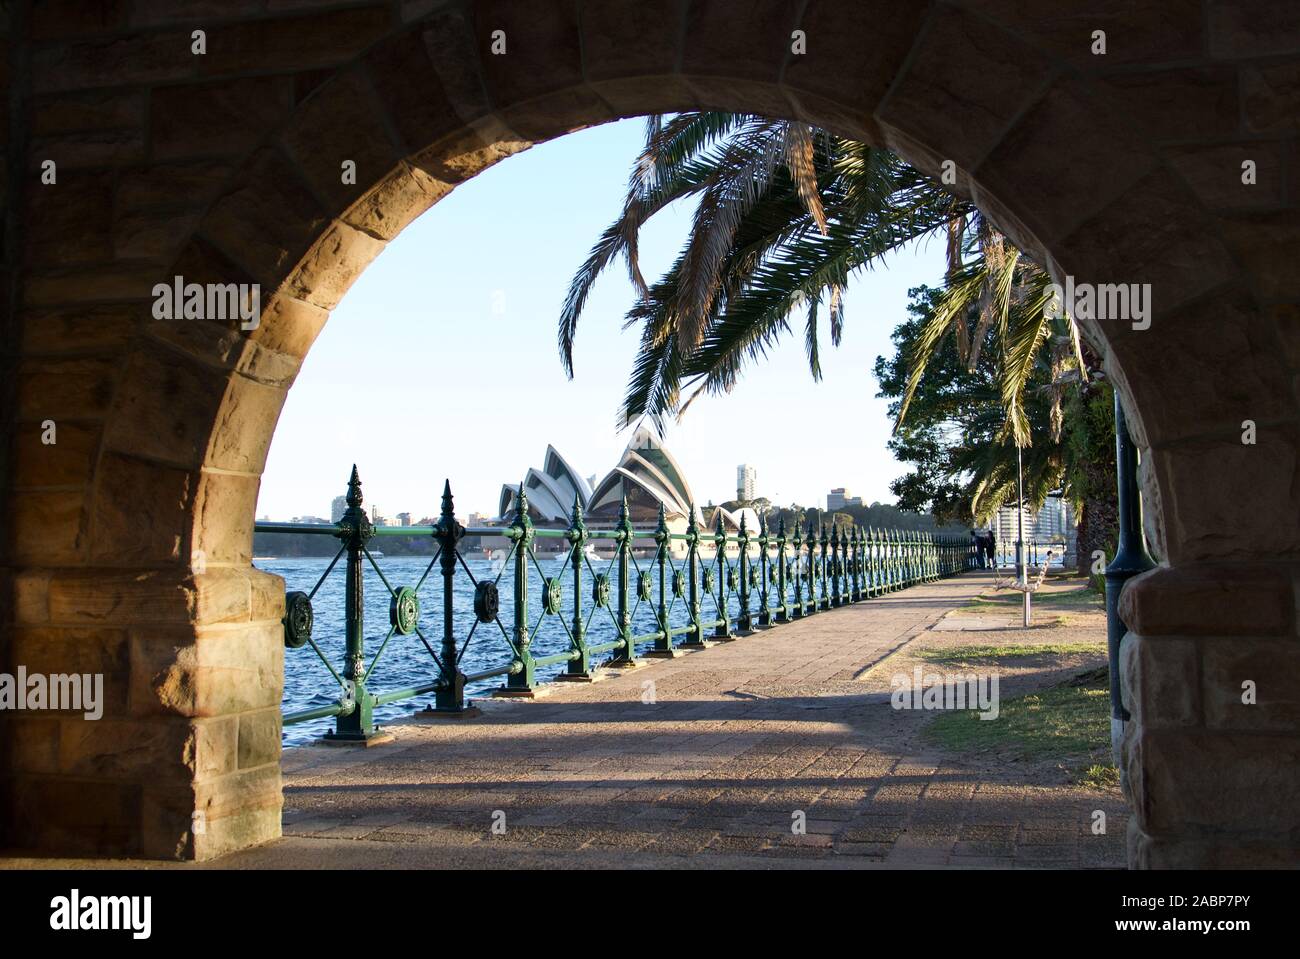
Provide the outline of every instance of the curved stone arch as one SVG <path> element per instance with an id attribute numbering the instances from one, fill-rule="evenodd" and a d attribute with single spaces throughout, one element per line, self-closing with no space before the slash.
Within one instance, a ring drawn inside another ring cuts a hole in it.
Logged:
<path id="1" fill-rule="evenodd" d="M 1094 321 L 1086 330 L 1123 395 L 1137 441 L 1149 452 L 1144 478 L 1152 535 L 1168 565 L 1126 590 L 1123 610 L 1137 640 L 1124 676 L 1139 707 L 1130 752 L 1138 863 L 1220 862 L 1219 837 L 1241 834 L 1272 849 L 1297 825 L 1244 788 L 1214 800 L 1186 754 L 1246 765 L 1262 750 L 1297 749 L 1284 712 L 1243 722 L 1206 688 L 1180 698 L 1159 677 L 1226 668 L 1221 636 L 1294 637 L 1294 564 L 1299 557 L 1296 281 L 1287 256 L 1300 234 L 1286 195 L 1247 209 L 1220 181 L 1244 149 L 1263 152 L 1278 179 L 1293 181 L 1294 49 L 1217 3 L 1213 15 L 1195 0 L 1089 5 L 1041 13 L 1007 0 L 902 5 L 886 0 L 754 1 L 742 16 L 725 0 L 483 2 L 434 4 L 411 23 L 366 25 L 350 52 L 319 63 L 276 49 L 274 24 L 259 23 L 223 52 L 221 18 L 215 18 L 207 76 L 259 75 L 279 57 L 300 57 L 298 78 L 315 89 L 282 115 L 257 116 L 237 131 L 249 145 L 212 201 L 166 223 L 171 273 L 195 282 L 257 282 L 265 292 L 260 326 L 248 336 L 228 324 L 151 325 L 142 293 L 161 271 L 126 252 L 111 268 L 36 270 L 24 286 L 29 308 L 55 301 L 70 276 L 140 311 L 111 375 L 85 393 L 110 398 L 90 454 L 87 493 L 20 492 L 12 506 L 22 614 L 34 622 L 142 624 L 157 633 L 158 657 L 133 633 L 147 693 L 151 668 L 181 677 L 146 708 L 201 721 L 173 724 L 179 756 L 205 735 L 201 720 L 274 709 L 264 698 L 205 703 L 203 673 L 174 655 L 182 637 L 211 651 L 210 626 L 254 649 L 275 648 L 281 599 L 275 578 L 249 569 L 252 511 L 268 445 L 287 389 L 330 310 L 382 245 L 458 183 L 533 143 L 618 117 L 703 106 L 798 118 L 890 148 L 935 175 L 951 160 L 956 189 L 973 197 L 1023 248 L 1043 253 L 1054 273 L 1087 282 L 1152 282 L 1157 294 L 1150 331 Z M 279 782 L 262 767 L 248 775 L 263 806 L 236 801 L 201 843 L 187 833 L 192 805 L 221 792 L 199 774 L 151 806 L 152 837 L 131 848 L 205 856 L 267 836 Z M 38 91 L 96 85 L 92 55 L 76 60 L 38 57 Z M 1084 19 L 1112 33 L 1110 59 L 1092 58 L 1076 24 Z M 486 50 L 487 27 L 506 30 L 512 53 L 495 59 Z M 357 162 L 359 189 L 338 180 L 340 158 Z M 1255 447 L 1236 441 L 1242 419 L 1262 427 Z M 789 50 L 795 25 L 811 39 L 806 55 Z M 64 519 L 51 536 L 26 514 Z M 1277 652 L 1287 676 L 1300 674 L 1300 665 Z M 136 502 L 138 488 L 164 494 Z"/>
<path id="2" fill-rule="evenodd" d="M 807 120 L 840 133 L 888 146 L 926 171 L 940 176 L 946 157 L 956 163 L 956 189 L 975 198 L 1025 250 L 1047 251 L 1056 240 L 1064 253 L 1046 258 L 1058 276 L 1113 276 L 1128 266 L 1117 243 L 1093 243 L 1075 266 L 1067 240 L 1086 225 L 1089 235 L 1118 236 L 1134 232 L 1121 200 L 1124 186 L 1148 190 L 1162 160 L 1141 145 L 1081 80 L 1009 34 L 1000 38 L 1044 84 L 1024 91 L 1025 110 L 1070 114 L 1130 161 L 1119 173 L 1113 165 L 1093 190 L 1043 189 L 1035 196 L 1015 167 L 1062 179 L 1077 162 L 1050 164 L 1051 150 L 1027 161 L 1031 140 L 1005 145 L 1026 122 L 1003 103 L 1004 123 L 983 116 L 983 143 L 971 129 L 969 75 L 947 77 L 947 89 L 930 80 L 893 84 L 870 117 L 845 98 L 843 77 L 826 77 L 835 61 L 794 65 L 768 37 L 769 62 L 757 61 L 752 50 L 735 50 L 734 76 L 711 56 L 712 76 L 674 71 L 687 92 L 665 103 L 662 88 L 647 102 L 648 82 L 626 63 L 565 63 L 564 25 L 578 26 L 564 4 L 547 4 L 551 21 L 501 9 L 507 35 L 530 34 L 547 43 L 541 62 L 550 69 L 503 73 L 483 53 L 489 29 L 476 31 L 475 12 L 451 4 L 380 43 L 319 86 L 248 160 L 204 216 L 174 270 L 188 279 L 255 282 L 273 292 L 257 330 L 247 337 L 214 329 L 196 345 L 207 362 L 215 355 L 241 375 L 211 385 L 222 390 L 207 430 L 195 416 L 194 440 L 208 439 L 201 466 L 228 475 L 260 476 L 285 390 L 332 307 L 385 243 L 461 181 L 523 148 L 570 130 L 615 118 L 639 101 L 662 110 L 691 108 L 739 109 Z M 353 192 L 335 185 L 333 158 L 318 145 L 341 137 L 350 129 L 348 154 L 370 155 L 370 188 Z M 1225 253 L 1221 275 L 1189 265 L 1164 284 L 1176 305 L 1196 297 L 1216 278 L 1225 283 L 1229 270 Z M 936 33 L 953 43 L 982 20 L 957 10 L 922 34 L 906 79 L 912 79 Z M 1133 390 L 1122 361 L 1097 324 L 1084 324 L 1126 396 Z M 138 420 L 148 400 L 129 393 L 110 416 L 110 438 L 119 419 Z M 1194 196 L 1168 197 L 1166 213 L 1177 223 L 1199 206 Z M 196 524 L 190 542 L 220 564 L 227 554 L 215 551 Z M 973 49 L 976 75 L 1000 73 L 988 52 Z M 442 103 L 441 115 L 403 113 L 415 101 Z M 1148 446 L 1141 404 L 1130 403 L 1134 432 Z M 1008 154 L 1005 168 L 990 164 L 1000 134 Z M 390 94 L 387 124 L 372 112 L 384 93 Z M 434 60 L 425 48 L 436 30 L 443 61 Z M 1152 489 L 1153 517 L 1166 498 Z M 981 105 L 985 113 L 995 109 L 997 90 Z M 609 79 L 583 81 L 603 67 Z M 243 495 L 256 499 L 256 483 L 249 481 Z M 823 4 L 841 18 L 845 4 Z M 1016 195 L 1014 211 L 997 196 Z M 1197 237 L 1214 233 L 1194 220 Z M 1072 204 L 1081 195 L 1090 202 L 1082 211 Z M 384 82 L 397 72 L 401 83 Z"/>

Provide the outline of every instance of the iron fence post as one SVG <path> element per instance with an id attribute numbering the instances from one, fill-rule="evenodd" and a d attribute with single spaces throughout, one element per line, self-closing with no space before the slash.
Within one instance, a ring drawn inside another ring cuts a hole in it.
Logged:
<path id="1" fill-rule="evenodd" d="M 686 640 L 682 645 L 700 647 L 705 645 L 700 617 L 698 548 L 699 530 L 695 514 L 694 503 L 691 504 L 686 536 L 688 545 L 687 561 L 688 601 L 691 629 Z"/>
<path id="2" fill-rule="evenodd" d="M 810 520 L 807 538 L 808 560 L 808 595 L 806 599 L 808 613 L 816 613 L 818 609 L 819 597 L 818 593 L 819 579 L 819 571 L 817 561 L 817 551 L 819 547 L 819 528 Z"/>
<path id="3" fill-rule="evenodd" d="M 874 571 L 874 528 L 869 526 L 863 531 L 863 594 L 865 598 L 873 598 L 875 594 L 873 569 Z"/>
<path id="4" fill-rule="evenodd" d="M 591 679 L 593 672 L 586 641 L 586 633 L 582 612 L 582 571 L 585 545 L 590 538 L 585 524 L 581 502 L 575 493 L 571 514 L 571 525 L 566 537 L 570 543 L 573 591 L 572 641 L 579 654 L 578 658 L 569 661 L 565 674 L 572 677 Z"/>
<path id="5" fill-rule="evenodd" d="M 722 510 L 718 509 L 716 529 L 714 536 L 715 552 L 715 565 L 718 575 L 716 598 L 719 611 L 719 621 L 715 629 L 715 639 L 729 639 L 733 638 L 728 605 L 730 578 L 726 555 L 726 535 Z"/>
<path id="6" fill-rule="evenodd" d="M 851 602 L 857 602 L 861 600 L 860 563 L 861 559 L 860 550 L 860 530 L 855 523 L 851 532 L 851 571 L 852 575 L 851 596 Z"/>
<path id="7" fill-rule="evenodd" d="M 354 463 L 348 485 L 346 500 L 347 508 L 340 520 L 337 536 L 344 541 L 347 554 L 345 572 L 345 654 L 343 678 L 347 686 L 343 691 L 344 701 L 353 704 L 351 709 L 337 716 L 335 731 L 325 733 L 327 739 L 349 742 L 364 742 L 374 737 L 378 731 L 373 722 L 374 701 L 365 684 L 364 641 L 364 591 L 363 556 L 366 544 L 373 535 L 373 527 L 363 508 L 362 485 Z"/>
<path id="8" fill-rule="evenodd" d="M 801 529 L 797 524 L 792 543 L 794 550 L 793 568 L 794 588 L 792 618 L 803 618 L 805 614 L 802 586 L 808 576 L 802 568 L 804 560 L 802 549 L 803 542 Z"/>
<path id="9" fill-rule="evenodd" d="M 626 494 L 621 503 L 619 521 L 617 525 L 618 537 L 618 612 L 619 634 L 624 646 L 618 657 L 621 663 L 629 665 L 635 664 L 636 660 L 631 625 L 631 610 L 629 600 L 629 561 L 632 549 L 633 529 Z"/>
<path id="10" fill-rule="evenodd" d="M 779 601 L 777 612 L 777 623 L 788 623 L 792 619 L 790 607 L 787 598 L 788 587 L 787 580 L 787 538 L 785 520 L 783 516 L 779 522 L 777 540 L 778 549 L 777 556 L 777 582 Z"/>
<path id="11" fill-rule="evenodd" d="M 666 585 L 668 554 L 671 543 L 671 535 L 667 525 L 665 508 L 662 501 L 659 506 L 655 538 L 657 546 L 658 586 L 658 600 L 656 617 L 658 624 L 658 635 L 655 641 L 654 649 L 657 654 L 670 655 L 673 650 L 673 646 L 667 601 L 667 590 Z"/>
<path id="12" fill-rule="evenodd" d="M 534 536 L 525 489 L 521 482 L 516 499 L 516 514 L 512 526 L 514 533 L 514 590 L 513 631 L 514 643 L 521 668 L 507 677 L 506 690 L 513 693 L 533 692 L 536 685 L 535 664 L 530 647 L 531 639 L 527 622 L 528 612 L 528 560 Z"/>
<path id="13" fill-rule="evenodd" d="M 458 544 L 465 532 L 455 518 L 453 500 L 448 478 L 445 482 L 441 502 L 441 514 L 433 534 L 439 544 L 439 567 L 443 582 L 442 632 L 440 650 L 442 688 L 435 691 L 435 701 L 432 713 L 459 714 L 465 712 L 464 693 L 464 675 L 459 668 L 454 630 L 454 581 Z"/>
<path id="14" fill-rule="evenodd" d="M 828 597 L 826 586 L 827 577 L 826 558 L 827 547 L 831 544 L 830 536 L 823 521 L 818 520 L 816 527 L 816 536 L 818 540 L 816 547 L 816 560 L 818 560 L 818 587 L 813 603 L 813 608 L 820 612 L 832 605 Z"/>
<path id="15" fill-rule="evenodd" d="M 740 527 L 737 539 L 739 548 L 739 604 L 740 608 L 736 627 L 742 632 L 750 632 L 753 627 L 753 619 L 750 607 L 750 595 L 749 580 L 750 566 L 748 552 L 750 541 L 750 535 L 747 528 L 746 516 L 742 512 Z"/>
<path id="16" fill-rule="evenodd" d="M 841 598 L 840 587 L 842 554 L 839 527 L 832 524 L 830 548 L 831 578 L 831 607 L 837 607 L 841 605 Z"/>
<path id="17" fill-rule="evenodd" d="M 772 612 L 770 608 L 770 561 L 769 552 L 770 542 L 769 529 L 765 514 L 760 517 L 760 533 L 758 541 L 760 548 L 760 609 L 758 622 L 760 626 L 769 626 L 772 622 Z"/>

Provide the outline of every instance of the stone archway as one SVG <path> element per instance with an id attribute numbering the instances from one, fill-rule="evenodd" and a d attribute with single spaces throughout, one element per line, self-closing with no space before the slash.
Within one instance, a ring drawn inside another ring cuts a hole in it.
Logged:
<path id="1" fill-rule="evenodd" d="M 1294 863 L 1300 804 L 1296 582 L 1300 549 L 1296 373 L 1300 366 L 1300 287 L 1291 268 L 1300 238 L 1294 203 L 1300 36 L 1290 4 L 1080 0 L 1040 7 L 1001 0 L 899 4 L 884 0 L 489 0 L 427 3 L 296 4 L 294 13 L 209 14 L 205 4 L 94 6 L 52 1 L 20 12 L 6 25 L 10 76 L 7 253 L 12 386 L 4 401 L 9 447 L 4 521 L 5 665 L 105 673 L 107 707 L 97 724 L 51 714 L 7 717 L 0 761 L 7 842 L 36 849 L 206 858 L 279 835 L 280 580 L 250 567 L 253 509 L 269 442 L 286 392 L 329 311 L 383 245 L 458 183 L 528 145 L 617 117 L 704 106 L 796 117 L 892 148 L 928 172 L 955 162 L 959 184 L 1019 242 L 1080 282 L 1152 284 L 1151 329 L 1092 322 L 1089 332 L 1117 383 L 1146 462 L 1147 517 L 1166 564 L 1127 588 L 1124 682 L 1133 713 L 1124 751 L 1136 811 L 1129 858 L 1137 866 Z M 264 310 L 258 327 L 151 320 L 151 289 L 176 274 L 191 282 L 260 283 Z M 1244 680 L 1259 684 L 1258 705 L 1239 705 Z M 44 160 L 57 161 L 57 186 L 39 184 Z M 57 445 L 39 442 L 44 420 L 58 423 Z M 1242 186 L 1244 161 L 1255 161 L 1259 183 Z M 1241 443 L 1243 420 L 1256 422 L 1257 443 Z M 807 53 L 791 53 L 792 31 L 805 31 Z M 1106 31 L 1107 54 L 1093 54 L 1093 31 Z M 356 185 L 339 177 L 343 160 L 356 162 Z M 205 30 L 206 53 L 191 52 L 195 29 Z M 491 51 L 495 30 L 505 31 L 505 55 Z"/>

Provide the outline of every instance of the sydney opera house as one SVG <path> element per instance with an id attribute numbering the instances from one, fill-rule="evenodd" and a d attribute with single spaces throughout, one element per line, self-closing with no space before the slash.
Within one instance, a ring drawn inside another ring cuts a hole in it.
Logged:
<path id="1" fill-rule="evenodd" d="M 655 528 L 662 504 L 670 531 L 677 533 L 685 531 L 692 508 L 700 528 L 715 532 L 720 515 L 727 533 L 737 532 L 743 516 L 748 529 L 757 535 L 760 517 L 749 506 L 732 511 L 717 506 L 704 511 L 698 506 L 682 469 L 652 429 L 643 425 L 636 430 L 619 461 L 593 488 L 553 446 L 548 446 L 541 468 L 528 468 L 522 483 L 528 502 L 529 515 L 534 525 L 561 528 L 569 524 L 575 499 L 582 506 L 588 526 L 609 529 L 618 521 L 622 501 L 626 496 L 632 523 L 639 531 Z M 518 484 L 504 484 L 500 494 L 499 515 L 505 523 L 515 516 Z M 653 541 L 636 542 L 637 549 L 653 549 Z M 685 543 L 674 542 L 673 553 L 684 554 Z"/>

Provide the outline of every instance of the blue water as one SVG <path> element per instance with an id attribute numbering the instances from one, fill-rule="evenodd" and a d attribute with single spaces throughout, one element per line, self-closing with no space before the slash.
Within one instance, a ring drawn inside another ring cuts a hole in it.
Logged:
<path id="1" fill-rule="evenodd" d="M 467 674 L 509 664 L 513 653 L 496 623 L 477 624 L 473 609 L 474 580 L 498 579 L 500 606 L 498 619 L 507 632 L 512 628 L 514 612 L 514 562 L 504 565 L 480 558 L 466 558 L 453 579 L 453 631 L 459 648 L 469 639 L 460 660 L 460 670 Z M 574 608 L 572 570 L 566 559 L 539 559 L 528 564 L 528 620 L 534 657 L 567 651 Z M 438 677 L 438 667 L 418 635 L 393 634 L 369 677 L 367 688 L 376 694 L 431 682 Z M 336 704 L 342 690 L 309 644 L 297 649 L 285 649 L 284 713 Z M 616 639 L 617 563 L 593 558 L 583 570 L 583 612 L 589 646 Z M 341 559 L 313 597 L 314 626 L 312 637 L 338 673 L 343 674 L 345 570 Z M 366 663 L 370 663 L 389 633 L 390 592 L 368 562 L 364 566 Z M 419 631 L 441 657 L 443 586 L 440 564 L 435 564 L 420 589 Z M 256 567 L 283 576 L 288 591 L 311 592 L 330 563 L 328 558 L 258 559 Z M 653 604 L 636 599 L 637 572 L 647 570 L 654 576 L 654 598 L 658 597 L 657 568 L 651 559 L 637 559 L 630 568 L 633 634 L 653 633 L 657 628 Z M 429 557 L 382 557 L 375 560 L 392 588 L 415 586 L 430 566 Z M 300 744 L 318 737 L 334 726 L 333 718 L 285 726 L 284 744 Z M 432 694 L 377 707 L 376 721 L 382 723 L 433 703 Z M 562 585 L 562 611 L 557 615 L 542 615 L 543 576 L 557 578 Z M 610 607 L 595 608 L 590 596 L 594 573 L 606 573 L 611 585 Z M 673 598 L 669 587 L 669 621 L 674 628 L 689 624 L 685 598 Z M 469 685 L 467 695 L 482 695 L 504 683 L 502 676 Z M 705 621 L 718 618 L 716 600 L 701 595 L 701 616 Z M 738 594 L 732 592 L 726 601 L 733 623 L 740 613 Z M 564 664 L 539 669 L 539 679 L 548 680 L 566 668 Z M 752 590 L 750 609 L 757 617 L 758 593 Z M 607 653 L 592 658 L 599 662 L 608 657 Z"/>

